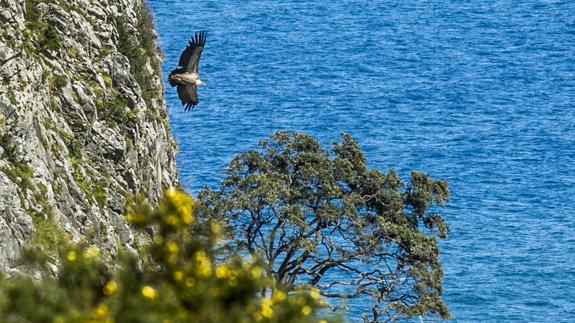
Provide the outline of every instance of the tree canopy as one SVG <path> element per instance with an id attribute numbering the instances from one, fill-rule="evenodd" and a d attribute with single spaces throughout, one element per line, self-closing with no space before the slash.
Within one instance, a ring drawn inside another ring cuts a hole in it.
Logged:
<path id="1" fill-rule="evenodd" d="M 257 148 L 240 154 L 232 160 L 219 189 L 215 190 L 206 189 L 199 194 L 201 216 L 226 222 L 229 238 L 225 246 L 237 254 L 263 257 L 267 273 L 279 285 L 289 291 L 305 288 L 317 288 L 324 298 L 367 298 L 373 306 L 362 315 L 365 321 L 388 321 L 417 316 L 437 316 L 448 319 L 449 311 L 441 298 L 443 273 L 439 258 L 438 238 L 446 238 L 449 228 L 444 219 L 437 211 L 449 199 L 448 184 L 442 180 L 435 180 L 420 172 L 413 171 L 406 184 L 393 170 L 385 172 L 369 168 L 362 149 L 349 135 L 343 133 L 341 142 L 334 142 L 331 150 L 324 150 L 312 136 L 299 133 L 275 132 L 269 140 L 262 140 Z"/>

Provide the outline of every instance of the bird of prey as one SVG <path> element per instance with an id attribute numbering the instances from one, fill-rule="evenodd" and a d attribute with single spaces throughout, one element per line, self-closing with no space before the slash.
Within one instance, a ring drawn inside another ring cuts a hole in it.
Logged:
<path id="1" fill-rule="evenodd" d="M 197 93 L 197 86 L 205 86 L 205 83 L 199 78 L 198 67 L 201 54 L 205 44 L 206 36 L 205 32 L 201 31 L 194 35 L 188 45 L 182 53 L 179 60 L 179 67 L 173 70 L 169 75 L 168 79 L 171 86 L 177 86 L 178 95 L 182 103 L 187 111 L 195 107 L 199 101 Z"/>

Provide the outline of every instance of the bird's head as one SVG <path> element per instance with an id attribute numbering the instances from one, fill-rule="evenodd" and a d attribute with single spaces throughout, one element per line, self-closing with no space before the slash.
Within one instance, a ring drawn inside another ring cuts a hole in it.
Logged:
<path id="1" fill-rule="evenodd" d="M 207 86 L 206 83 L 199 79 L 198 80 L 197 79 L 195 83 L 196 85 L 197 86 Z"/>

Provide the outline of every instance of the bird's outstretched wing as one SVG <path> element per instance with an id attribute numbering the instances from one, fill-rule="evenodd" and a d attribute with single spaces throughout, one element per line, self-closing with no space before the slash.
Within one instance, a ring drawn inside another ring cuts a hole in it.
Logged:
<path id="1" fill-rule="evenodd" d="M 187 111 L 194 107 L 198 104 L 199 100 L 197 94 L 197 87 L 194 85 L 185 84 L 185 85 L 181 84 L 183 85 L 178 85 L 177 88 L 178 95 L 183 105 L 184 105 L 185 111 Z"/>
<path id="2" fill-rule="evenodd" d="M 201 54 L 205 44 L 206 36 L 205 32 L 202 31 L 195 34 L 192 38 L 185 50 L 181 54 L 179 62 L 179 66 L 183 67 L 188 72 L 198 73 L 198 67 Z"/>

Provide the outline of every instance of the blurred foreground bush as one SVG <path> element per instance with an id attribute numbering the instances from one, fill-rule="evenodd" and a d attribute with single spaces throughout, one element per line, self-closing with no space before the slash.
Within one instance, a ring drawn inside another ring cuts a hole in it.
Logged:
<path id="1" fill-rule="evenodd" d="M 111 264 L 105 264 L 100 257 L 98 248 L 84 244 L 70 244 L 60 249 L 60 270 L 56 279 L 45 279 L 39 282 L 23 277 L 12 279 L 0 278 L 0 322 L 231 322 L 326 322 L 316 316 L 316 312 L 321 306 L 317 291 L 286 292 L 274 287 L 272 281 L 266 277 L 259 260 L 231 259 L 217 262 L 214 255 L 214 248 L 218 245 L 219 225 L 212 223 L 197 223 L 194 213 L 194 202 L 191 197 L 181 191 L 167 190 L 159 207 L 153 208 L 142 198 L 129 205 L 127 217 L 137 228 L 155 232 L 142 262 L 133 255 L 124 253 Z"/>

